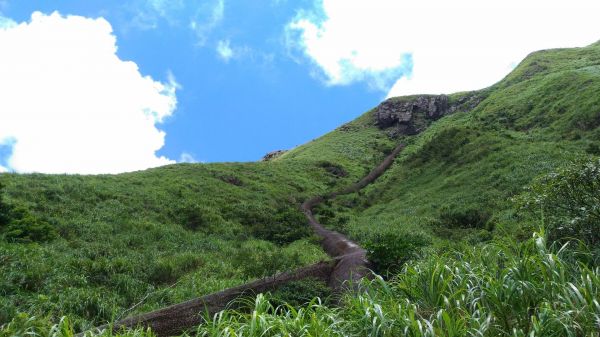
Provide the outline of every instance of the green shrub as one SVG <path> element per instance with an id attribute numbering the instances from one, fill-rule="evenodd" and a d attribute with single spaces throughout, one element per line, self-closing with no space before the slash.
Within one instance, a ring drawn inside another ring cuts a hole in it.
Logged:
<path id="1" fill-rule="evenodd" d="M 306 279 L 290 282 L 282 286 L 273 293 L 270 299 L 271 302 L 275 307 L 286 304 L 296 307 L 302 306 L 316 298 L 321 299 L 322 303 L 327 303 L 332 293 L 330 289 L 325 282 L 315 278 L 306 278 Z"/>
<path id="2" fill-rule="evenodd" d="M 284 245 L 309 236 L 311 234 L 310 229 L 306 224 L 306 219 L 297 206 L 286 203 L 275 208 L 261 205 L 251 204 L 241 204 L 236 216 L 239 217 L 240 223 L 249 230 L 250 234 L 256 238 L 272 242 L 280 245 Z"/>
<path id="3" fill-rule="evenodd" d="M 56 229 L 47 222 L 34 216 L 25 209 L 19 209 L 15 211 L 18 215 L 10 221 L 3 231 L 5 239 L 10 242 L 18 242 L 22 243 L 35 242 L 46 242 L 55 239 L 58 235 Z"/>
<path id="4" fill-rule="evenodd" d="M 539 178 L 521 195 L 516 200 L 519 205 L 542 218 L 549 239 L 553 241 L 563 241 L 575 238 L 586 243 L 591 247 L 596 247 L 600 242 L 600 158 L 589 158 L 570 163 L 565 168 Z"/>
<path id="5" fill-rule="evenodd" d="M 46 221 L 35 216 L 25 207 L 20 205 L 12 205 L 3 201 L 2 194 L 2 186 L 0 186 L 0 233 L 6 241 L 23 243 L 36 242 L 46 242 L 55 239 L 58 235 L 56 229 Z"/>
<path id="6" fill-rule="evenodd" d="M 166 257 L 160 258 L 154 263 L 150 270 L 149 278 L 153 283 L 158 284 L 172 283 L 187 273 L 201 266 L 204 262 L 203 258 L 196 254 L 189 252 Z"/>
<path id="7" fill-rule="evenodd" d="M 376 273 L 385 275 L 389 272 L 394 272 L 400 270 L 407 261 L 417 258 L 421 253 L 423 248 L 431 243 L 430 238 L 423 234 L 418 232 L 414 233 L 404 232 L 387 232 L 383 233 L 372 234 L 364 240 L 362 240 L 367 251 L 367 258 L 372 264 L 373 269 Z"/>
<path id="8" fill-rule="evenodd" d="M 297 251 L 289 253 L 278 249 L 275 245 L 269 242 L 262 241 L 254 241 L 246 244 L 241 247 L 232 258 L 232 263 L 240 268 L 246 279 L 259 278 L 273 275 L 296 267 L 301 265 L 300 255 Z"/>
<path id="9" fill-rule="evenodd" d="M 598 144 L 594 143 L 589 143 L 586 148 L 586 152 L 593 155 L 600 155 L 600 147 Z"/>
<path id="10" fill-rule="evenodd" d="M 465 229 L 469 228 L 474 229 L 485 229 L 491 216 L 489 212 L 479 209 L 470 208 L 468 209 L 459 209 L 452 207 L 444 207 L 440 212 L 438 218 L 435 222 L 436 225 L 445 227 L 451 229 Z"/>
<path id="11" fill-rule="evenodd" d="M 222 217 L 220 213 L 216 210 L 214 206 L 198 204 L 192 201 L 188 201 L 175 206 L 173 208 L 170 212 L 172 218 L 184 228 L 193 231 L 197 231 L 206 233 L 210 233 L 214 230 L 219 228 L 225 220 Z"/>

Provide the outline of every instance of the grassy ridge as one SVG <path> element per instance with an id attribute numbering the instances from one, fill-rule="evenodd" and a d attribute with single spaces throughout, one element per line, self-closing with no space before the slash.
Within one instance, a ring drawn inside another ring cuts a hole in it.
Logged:
<path id="1" fill-rule="evenodd" d="M 510 198 L 520 193 L 534 177 L 551 171 L 578 157 L 600 153 L 600 48 L 596 45 L 583 48 L 541 51 L 529 55 L 515 70 L 499 83 L 480 92 L 486 97 L 474 110 L 445 117 L 417 136 L 404 138 L 408 145 L 394 165 L 383 177 L 358 195 L 342 198 L 323 211 L 333 217 L 328 222 L 363 241 L 374 232 L 423 231 L 437 238 L 461 241 L 465 238 L 472 243 L 489 240 L 494 233 L 509 233 L 514 236 L 528 237 L 532 226 L 523 226 L 536 220 L 516 217 Z M 484 219 L 483 224 L 467 224 L 451 227 L 455 218 L 467 218 L 471 213 Z"/>

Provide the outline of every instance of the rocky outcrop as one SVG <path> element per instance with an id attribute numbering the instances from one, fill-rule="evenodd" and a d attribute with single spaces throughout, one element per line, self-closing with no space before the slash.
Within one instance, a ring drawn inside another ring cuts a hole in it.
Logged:
<path id="1" fill-rule="evenodd" d="M 280 156 L 286 152 L 288 151 L 286 150 L 277 150 L 268 153 L 263 156 L 262 161 L 269 161 L 274 159 Z"/>
<path id="2" fill-rule="evenodd" d="M 475 95 L 466 95 L 451 103 L 448 96 L 444 95 L 423 95 L 419 96 L 390 98 L 378 106 L 375 111 L 375 116 L 376 124 L 382 129 L 386 129 L 390 128 L 390 134 L 395 136 L 400 135 L 411 135 L 419 133 L 432 122 L 446 115 L 459 111 L 467 111 L 472 109 L 477 106 L 482 99 L 482 97 Z"/>
<path id="3" fill-rule="evenodd" d="M 415 99 L 406 101 L 394 98 L 386 100 L 377 107 L 376 114 L 377 124 L 382 128 L 390 127 L 396 124 L 407 124 L 411 122 L 415 114 L 420 114 L 429 119 L 436 119 L 445 114 L 448 110 L 448 97 L 444 95 L 438 96 L 420 96 Z"/>

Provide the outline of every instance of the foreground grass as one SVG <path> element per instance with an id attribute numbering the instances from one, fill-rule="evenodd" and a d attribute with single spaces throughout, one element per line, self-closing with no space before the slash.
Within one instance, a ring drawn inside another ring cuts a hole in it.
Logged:
<path id="1" fill-rule="evenodd" d="M 379 277 L 363 283 L 361 291 L 344 296 L 340 307 L 334 308 L 326 306 L 316 299 L 300 307 L 285 305 L 275 307 L 271 304 L 269 295 L 260 295 L 243 310 L 227 310 L 208 318 L 208 322 L 198 327 L 192 334 L 200 336 L 592 336 L 598 336 L 600 329 L 600 268 L 591 264 L 585 247 L 573 242 L 563 246 L 548 246 L 542 234 L 535 234 L 533 238 L 521 243 L 496 242 L 439 255 L 433 254 L 421 261 L 411 262 L 391 280 L 385 281 Z M 72 337 L 72 332 L 66 320 L 51 328 L 46 322 L 23 316 L 2 328 L 0 336 L 28 335 Z M 137 330 L 122 333 L 117 336 L 152 336 L 150 331 Z M 114 336 L 105 331 L 101 336 Z"/>
<path id="2" fill-rule="evenodd" d="M 257 163 L 251 164 L 178 165 L 140 172 L 111 176 L 21 175 L 0 175 L 0 182 L 5 185 L 3 199 L 17 210 L 25 209 L 27 216 L 22 220 L 0 228 L 0 324 L 7 322 L 20 311 L 57 318 L 67 314 L 79 330 L 135 313 L 148 311 L 244 283 L 250 280 L 312 263 L 326 258 L 306 227 L 296 199 L 328 188 L 331 179 L 320 167 L 301 163 Z"/>

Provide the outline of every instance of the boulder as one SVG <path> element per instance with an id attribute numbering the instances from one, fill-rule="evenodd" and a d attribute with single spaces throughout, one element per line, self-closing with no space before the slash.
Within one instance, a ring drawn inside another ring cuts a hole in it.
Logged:
<path id="1" fill-rule="evenodd" d="M 394 98 L 386 100 L 378 106 L 375 114 L 378 127 L 384 128 L 400 124 L 408 124 L 412 121 L 414 114 L 422 114 L 425 118 L 434 120 L 439 118 L 448 112 L 449 108 L 448 100 L 448 96 L 444 95 L 434 96 L 427 96 L 423 95 L 410 100 L 402 100 Z"/>

